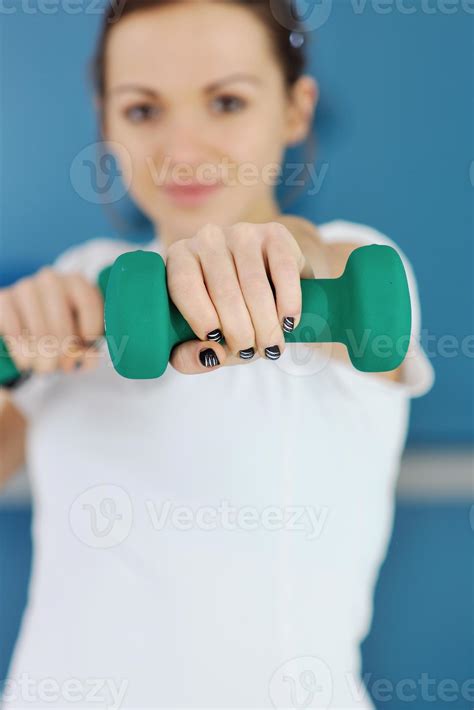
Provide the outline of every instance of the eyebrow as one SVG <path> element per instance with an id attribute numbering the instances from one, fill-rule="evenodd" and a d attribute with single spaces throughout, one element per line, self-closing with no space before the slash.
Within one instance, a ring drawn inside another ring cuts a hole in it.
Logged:
<path id="1" fill-rule="evenodd" d="M 243 81 L 259 85 L 262 83 L 260 79 L 254 75 L 241 73 L 236 73 L 218 80 L 212 83 L 203 89 L 204 94 L 209 94 L 213 92 L 224 85 L 232 82 Z M 138 92 L 153 97 L 158 97 L 160 93 L 148 87 L 135 84 L 126 84 L 114 88 L 107 93 L 111 94 L 115 94 L 127 92 Z"/>

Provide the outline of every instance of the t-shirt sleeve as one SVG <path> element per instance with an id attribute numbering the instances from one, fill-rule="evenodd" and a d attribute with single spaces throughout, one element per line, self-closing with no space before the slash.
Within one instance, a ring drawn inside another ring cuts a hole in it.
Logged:
<path id="1" fill-rule="evenodd" d="M 61 253 L 52 263 L 52 267 L 63 274 L 79 273 L 92 283 L 96 283 L 99 274 L 101 270 L 112 263 L 120 254 L 133 248 L 129 243 L 118 240 L 113 240 L 105 238 L 94 238 L 77 245 L 73 245 Z M 48 388 L 58 375 L 58 373 L 34 373 L 28 380 L 10 392 L 10 398 L 15 405 L 27 419 L 31 419 L 40 409 Z"/>
<path id="2" fill-rule="evenodd" d="M 386 381 L 399 390 L 403 389 L 410 398 L 420 397 L 428 393 L 433 387 L 435 380 L 435 374 L 434 369 L 420 341 L 421 331 L 421 310 L 417 283 L 413 268 L 409 260 L 397 244 L 391 239 L 379 231 L 368 226 L 340 220 L 328 223 L 320 228 L 320 232 L 324 241 L 335 243 L 339 242 L 356 243 L 361 245 L 379 244 L 391 246 L 398 252 L 405 269 L 410 294 L 412 313 L 412 324 L 410 341 L 407 354 L 401 366 L 399 382 Z"/>

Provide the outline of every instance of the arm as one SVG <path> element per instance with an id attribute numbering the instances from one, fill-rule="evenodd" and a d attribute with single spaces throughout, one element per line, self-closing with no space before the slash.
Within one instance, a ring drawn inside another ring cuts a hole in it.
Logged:
<path id="1" fill-rule="evenodd" d="M 72 372 L 79 361 L 86 367 L 92 366 L 98 362 L 100 354 L 86 344 L 100 338 L 103 331 L 103 300 L 99 289 L 79 273 L 64 274 L 51 267 L 45 267 L 32 276 L 22 278 L 11 286 L 0 290 L 0 334 L 9 334 L 15 339 L 25 330 L 32 338 L 30 342 L 35 348 L 16 347 L 11 357 L 18 370 L 47 373 L 61 370 L 66 373 Z M 0 488 L 25 462 L 25 445 L 28 422 L 8 390 L 0 387 Z M 48 348 L 40 348 L 44 336 L 49 338 Z"/>
<path id="2" fill-rule="evenodd" d="M 308 275 L 309 278 L 333 278 L 333 268 L 330 262 L 330 248 L 324 243 L 319 234 L 317 227 L 309 221 L 303 218 L 290 215 L 283 215 L 276 220 L 284 225 L 290 231 L 310 265 L 313 273 Z"/>
<path id="3" fill-rule="evenodd" d="M 27 427 L 27 421 L 13 403 L 7 391 L 0 388 L 0 490 L 12 476 L 25 462 L 25 443 Z"/>
<path id="4" fill-rule="evenodd" d="M 359 244 L 349 243 L 328 244 L 323 242 L 315 225 L 309 221 L 299 217 L 285 215 L 277 220 L 288 228 L 291 232 L 311 266 L 314 273 L 314 278 L 337 278 L 343 275 L 350 253 L 361 246 Z M 346 346 L 341 343 L 333 343 L 330 345 L 331 351 L 331 357 L 351 364 Z M 392 371 L 376 373 L 369 373 L 373 376 L 390 380 L 395 382 L 399 382 L 403 364 L 398 368 Z M 314 343 L 311 347 L 320 348 L 326 348 L 328 344 Z"/>

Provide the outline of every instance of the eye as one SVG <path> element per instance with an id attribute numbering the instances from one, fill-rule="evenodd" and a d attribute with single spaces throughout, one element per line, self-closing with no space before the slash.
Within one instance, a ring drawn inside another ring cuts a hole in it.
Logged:
<path id="1" fill-rule="evenodd" d="M 125 117 L 132 123 L 140 123 L 151 120 L 157 117 L 158 112 L 158 108 L 150 104 L 140 104 L 131 107 L 125 110 L 124 113 Z"/>
<path id="2" fill-rule="evenodd" d="M 223 95 L 215 98 L 212 104 L 217 107 L 219 112 L 228 113 L 235 113 L 241 110 L 246 107 L 246 102 L 242 99 L 236 96 L 232 95 Z"/>

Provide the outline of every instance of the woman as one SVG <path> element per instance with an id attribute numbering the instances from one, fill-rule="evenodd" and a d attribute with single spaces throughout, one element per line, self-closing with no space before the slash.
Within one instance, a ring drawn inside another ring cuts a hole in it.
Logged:
<path id="1" fill-rule="evenodd" d="M 433 384 L 433 370 L 418 342 L 420 315 L 415 277 L 403 253 L 413 305 L 413 335 L 407 359 L 395 372 L 372 374 L 355 371 L 343 346 L 285 344 L 284 333 L 297 326 L 301 316 L 300 278 L 339 277 L 352 250 L 367 243 L 396 244 L 370 227 L 339 221 L 320 226 L 280 214 L 272 181 L 264 178 L 269 165 L 281 165 L 286 147 L 307 137 L 317 100 L 317 84 L 304 71 L 304 49 L 267 2 L 127 0 L 116 15 L 112 6 L 104 24 L 95 61 L 96 103 L 103 135 L 114 149 L 132 198 L 155 225 L 155 239 L 142 248 L 161 253 L 166 261 L 169 295 L 200 338 L 174 348 L 168 369 L 159 380 L 125 380 L 113 370 L 102 340 L 97 351 L 89 346 L 101 333 L 104 308 L 95 281 L 100 270 L 136 244 L 96 238 L 63 252 L 53 266 L 2 291 L 0 332 L 19 339 L 13 354 L 18 367 L 36 371 L 27 383 L 3 393 L 1 452 L 3 480 L 27 459 L 34 497 L 34 559 L 29 599 L 5 691 L 5 707 L 240 708 L 287 707 L 372 708 L 360 679 L 360 644 L 370 627 L 374 586 L 391 532 L 395 484 L 407 430 L 410 397 L 425 394 Z M 53 335 L 57 348 L 47 352 L 38 345 L 43 334 Z M 250 163 L 257 178 L 234 173 Z M 23 348 L 28 334 L 39 347 Z"/>

